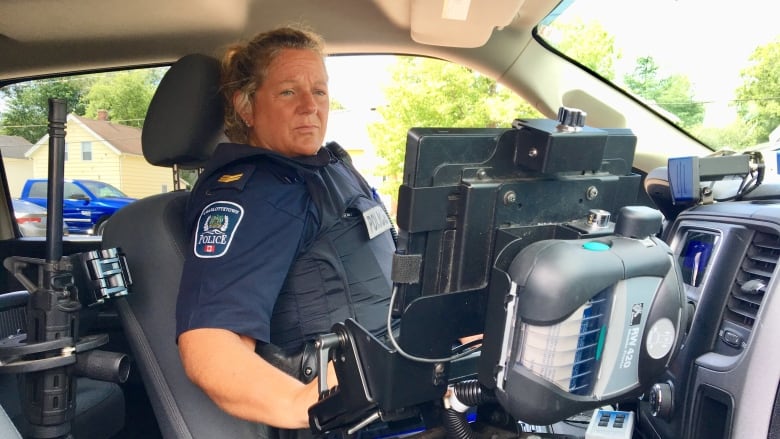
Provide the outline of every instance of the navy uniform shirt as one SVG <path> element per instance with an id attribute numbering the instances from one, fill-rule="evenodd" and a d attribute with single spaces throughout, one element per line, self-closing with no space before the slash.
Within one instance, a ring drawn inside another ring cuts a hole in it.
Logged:
<path id="1" fill-rule="evenodd" d="M 271 317 L 276 299 L 295 257 L 315 237 L 318 227 L 318 212 L 298 171 L 272 160 L 238 160 L 220 168 L 220 164 L 234 160 L 251 146 L 222 143 L 218 148 L 203 181 L 199 181 L 188 203 L 188 219 L 193 227 L 193 240 L 186 252 L 177 306 L 177 336 L 187 330 L 199 328 L 221 328 L 252 337 L 258 341 L 269 342 Z"/>
<path id="2" fill-rule="evenodd" d="M 193 241 L 187 250 L 177 307 L 177 335 L 195 328 L 220 328 L 251 337 L 261 342 L 280 344 L 282 348 L 292 351 L 302 341 L 329 330 L 334 322 L 353 317 L 376 335 L 384 333 L 390 289 L 390 262 L 394 248 L 390 234 L 390 222 L 364 181 L 324 147 L 314 156 L 291 160 L 269 151 L 246 145 L 221 144 L 193 191 L 187 208 Z M 317 201 L 312 196 L 303 177 L 330 184 L 315 184 Z M 319 259 L 323 251 L 328 253 L 326 260 Z M 313 256 L 321 265 L 312 265 Z"/>

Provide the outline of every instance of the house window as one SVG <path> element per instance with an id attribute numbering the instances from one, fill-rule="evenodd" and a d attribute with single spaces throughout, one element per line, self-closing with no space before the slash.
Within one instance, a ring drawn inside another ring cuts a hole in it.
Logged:
<path id="1" fill-rule="evenodd" d="M 91 161 L 92 159 L 92 143 L 89 141 L 83 141 L 85 142 L 81 142 L 82 158 L 83 161 Z"/>

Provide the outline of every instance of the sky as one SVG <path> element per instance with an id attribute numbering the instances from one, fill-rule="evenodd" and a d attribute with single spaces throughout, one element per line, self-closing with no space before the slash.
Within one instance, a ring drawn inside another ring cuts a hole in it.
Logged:
<path id="1" fill-rule="evenodd" d="M 334 56 L 327 58 L 326 64 L 329 77 L 329 93 L 332 99 L 336 100 L 349 109 L 364 110 L 381 105 L 384 101 L 384 97 L 382 87 L 389 82 L 390 76 L 388 68 L 394 61 L 394 55 L 371 55 L 369 56 Z"/>

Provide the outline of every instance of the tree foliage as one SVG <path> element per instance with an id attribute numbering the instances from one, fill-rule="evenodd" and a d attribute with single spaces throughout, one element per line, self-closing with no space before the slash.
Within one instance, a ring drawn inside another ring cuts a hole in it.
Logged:
<path id="1" fill-rule="evenodd" d="M 108 110 L 110 119 L 118 123 L 131 126 L 141 127 L 153 94 L 166 68 L 155 68 L 93 75 L 82 75 L 53 79 L 35 80 L 10 86 L 0 90 L 7 107 L 0 117 L 0 124 L 3 134 L 21 136 L 34 144 L 46 134 L 48 121 L 48 98 L 57 98 L 66 100 L 68 112 L 95 119 L 99 110 Z"/>
<path id="2" fill-rule="evenodd" d="M 3 134 L 22 137 L 33 143 L 37 141 L 47 133 L 49 98 L 65 99 L 68 112 L 84 116 L 85 108 L 83 97 L 91 81 L 86 77 L 72 77 L 70 78 L 46 79 L 17 84 L 0 89 L 7 107 L 0 117 L 0 126 Z"/>
<path id="3" fill-rule="evenodd" d="M 780 123 L 780 66 L 780 39 L 779 39 L 765 45 L 757 47 L 748 59 L 752 63 L 740 72 L 743 83 L 736 91 L 736 109 L 741 119 L 749 128 L 748 133 L 754 143 L 764 142 L 768 140 L 770 134 Z"/>
<path id="4" fill-rule="evenodd" d="M 622 56 L 621 52 L 616 49 L 614 38 L 598 21 L 591 21 L 586 23 L 578 19 L 569 22 L 555 21 L 551 27 L 545 28 L 542 31 L 545 38 L 553 42 L 558 50 L 607 79 L 612 80 L 615 76 L 615 64 Z"/>
<path id="5" fill-rule="evenodd" d="M 624 82 L 630 90 L 648 101 L 657 105 L 679 118 L 679 124 L 685 128 L 690 128 L 702 123 L 705 110 L 703 104 L 695 102 L 691 82 L 686 76 L 677 74 L 664 77 L 660 76 L 658 65 L 652 57 L 648 56 L 638 58 L 633 72 L 624 76 Z"/>
<path id="6" fill-rule="evenodd" d="M 697 125 L 690 130 L 691 134 L 701 141 L 705 144 L 716 150 L 742 151 L 755 145 L 755 141 L 749 136 L 745 134 L 751 130 L 740 120 L 735 120 L 734 122 L 724 127 L 704 127 L 701 125 Z"/>
<path id="7" fill-rule="evenodd" d="M 86 105 L 86 117 L 96 119 L 99 110 L 107 110 L 110 120 L 128 126 L 141 127 L 153 95 L 165 69 L 143 69 L 137 70 L 109 73 L 101 77 L 94 83 L 85 97 Z"/>
<path id="8" fill-rule="evenodd" d="M 368 133 L 378 155 L 384 162 L 378 171 L 387 177 L 386 186 L 381 189 L 395 200 L 402 174 L 407 132 L 411 127 L 509 127 L 515 118 L 541 117 L 540 113 L 511 91 L 499 85 L 492 79 L 459 65 L 435 59 L 414 57 L 398 57 L 396 63 L 391 66 L 391 83 L 384 88 L 386 105 L 377 109 L 383 121 L 368 125 Z"/>

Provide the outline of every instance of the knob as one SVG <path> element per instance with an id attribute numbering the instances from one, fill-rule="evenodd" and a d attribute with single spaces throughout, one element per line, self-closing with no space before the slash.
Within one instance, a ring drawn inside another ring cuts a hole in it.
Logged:
<path id="1" fill-rule="evenodd" d="M 558 129 L 565 131 L 576 131 L 582 128 L 585 124 L 585 118 L 588 114 L 580 109 L 564 107 L 563 106 L 558 109 L 557 121 L 559 122 Z"/>
<path id="2" fill-rule="evenodd" d="M 605 228 L 609 226 L 610 218 L 610 212 L 605 210 L 599 209 L 591 209 L 587 217 L 586 221 L 589 227 L 594 228 Z"/>
<path id="3" fill-rule="evenodd" d="M 668 383 L 655 383 L 652 388 L 649 395 L 649 401 L 651 413 L 654 417 L 658 417 L 662 419 L 668 420 L 672 412 L 673 405 L 672 396 L 672 386 Z"/>

